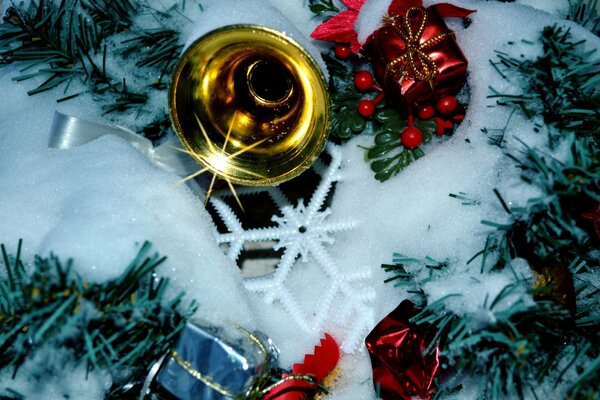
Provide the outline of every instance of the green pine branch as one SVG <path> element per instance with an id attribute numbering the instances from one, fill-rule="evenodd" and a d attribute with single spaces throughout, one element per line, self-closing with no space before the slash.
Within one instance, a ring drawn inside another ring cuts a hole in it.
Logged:
<path id="1" fill-rule="evenodd" d="M 153 29 L 143 30 L 133 38 L 122 41 L 124 47 L 117 52 L 122 56 L 127 57 L 136 54 L 141 48 L 145 49 L 141 56 L 135 64 L 137 68 L 152 67 L 159 71 L 159 75 L 156 81 L 150 83 L 152 86 L 162 90 L 167 89 L 169 83 L 164 81 L 170 74 L 178 60 L 178 56 L 181 52 L 183 45 L 181 41 L 179 32 L 172 29 Z"/>
<path id="2" fill-rule="evenodd" d="M 69 100 L 83 93 L 69 93 L 70 85 L 76 80 L 87 85 L 91 93 L 101 96 L 105 99 L 107 94 L 112 95 L 104 108 L 105 112 L 124 111 L 136 106 L 145 104 L 148 96 L 143 93 L 136 93 L 129 90 L 125 78 L 119 77 L 107 69 L 106 60 L 109 56 L 107 46 L 102 44 L 109 35 L 128 29 L 131 24 L 133 6 L 127 1 L 108 1 L 61 0 L 59 3 L 47 0 L 41 0 L 36 4 L 32 2 L 29 8 L 25 9 L 13 6 L 8 9 L 4 21 L 0 27 L 0 65 L 19 64 L 21 74 L 12 79 L 22 81 L 34 78 L 42 78 L 43 82 L 27 93 L 32 95 L 54 89 L 63 88 L 63 95 L 58 101 Z"/>
<path id="3" fill-rule="evenodd" d="M 597 36 L 600 36 L 600 16 L 598 12 L 598 0 L 579 0 L 573 8 L 572 6 L 572 11 L 568 18 L 588 29 Z"/>
<path id="4" fill-rule="evenodd" d="M 63 366 L 55 364 L 67 361 L 85 363 L 88 369 L 105 368 L 114 374 L 114 386 L 112 391 L 135 384 L 139 386 L 143 382 L 150 366 L 170 349 L 189 316 L 195 312 L 197 306 L 193 303 L 182 311 L 182 295 L 168 300 L 164 298 L 169 279 L 155 277 L 154 270 L 166 259 L 156 254 L 150 254 L 150 243 L 144 243 L 138 254 L 118 277 L 102 283 L 85 282 L 73 270 L 73 260 L 64 262 L 52 254 L 49 258 L 36 257 L 33 265 L 26 265 L 21 258 L 21 241 L 14 256 L 10 256 L 5 247 L 1 246 L 3 263 L 7 278 L 0 281 L 0 370 L 10 368 L 15 376 L 26 360 L 31 359 L 42 351 L 52 348 L 56 355 L 49 357 L 47 365 L 39 365 L 52 373 Z"/>
<path id="5" fill-rule="evenodd" d="M 549 132 L 552 148 L 556 145 L 561 132 L 574 132 L 579 136 L 592 136 L 598 138 L 600 122 L 600 61 L 594 51 L 584 51 L 584 41 L 573 41 L 569 30 L 554 26 L 544 28 L 538 43 L 522 42 L 534 46 L 541 45 L 544 54 L 534 59 L 530 59 L 523 56 L 516 56 L 497 51 L 497 61 L 490 61 L 500 75 L 508 81 L 520 75 L 523 79 L 522 92 L 517 94 L 500 93 L 492 87 L 490 88 L 493 94 L 487 97 L 495 99 L 499 105 L 510 107 L 522 111 L 527 118 L 541 116 L 546 124 L 557 130 Z"/>
<path id="6" fill-rule="evenodd" d="M 457 314 L 447 305 L 460 294 L 450 294 L 428 304 L 426 294 L 419 288 L 428 281 L 442 279 L 448 272 L 449 262 L 441 262 L 428 258 L 421 260 L 394 254 L 394 263 L 381 265 L 391 276 L 386 282 L 413 286 L 423 305 L 420 312 L 410 319 L 410 324 L 421 332 L 427 332 L 428 341 L 424 352 L 429 353 L 439 347 L 442 366 L 446 371 L 440 373 L 436 379 L 442 394 L 460 391 L 462 386 L 458 385 L 465 375 L 480 377 L 482 382 L 479 395 L 485 399 L 525 398 L 529 395 L 539 393 L 539 386 L 543 381 L 558 385 L 569 381 L 564 381 L 566 372 L 584 368 L 600 349 L 599 336 L 600 319 L 595 300 L 600 290 L 587 282 L 580 282 L 577 289 L 578 303 L 583 305 L 575 316 L 559 305 L 551 301 L 537 301 L 533 303 L 522 299 L 506 303 L 507 298 L 524 293 L 531 284 L 527 281 L 518 281 L 503 288 L 495 298 L 482 298 L 481 312 L 470 314 Z M 599 369 L 593 365 L 587 367 L 589 372 L 577 381 L 569 383 L 574 387 L 568 390 L 588 393 L 598 385 L 594 380 Z M 583 262 L 574 262 L 571 267 L 574 272 L 585 267 Z"/>
<path id="7" fill-rule="evenodd" d="M 101 103 L 104 113 L 118 120 L 120 115 L 127 112 L 136 116 L 148 112 L 149 100 L 154 93 L 167 90 L 168 80 L 183 46 L 181 35 L 175 27 L 182 21 L 189 22 L 181 12 L 185 6 L 185 0 L 164 11 L 153 9 L 144 2 L 133 2 L 129 0 L 40 0 L 26 6 L 13 4 L 7 11 L 3 21 L 0 25 L 0 66 L 15 65 L 19 68 L 15 81 L 37 80 L 37 84 L 27 92 L 32 95 L 48 91 L 56 93 L 58 102 L 67 101 L 82 95 L 91 96 L 93 100 Z M 165 136 L 170 129 L 169 119 L 162 109 L 152 113 L 150 120 L 143 126 L 136 126 L 144 136 L 156 141 Z M 135 21 L 140 14 L 152 16 L 154 27 L 142 28 Z M 139 80 L 140 70 L 147 76 L 155 76 L 153 80 Z M 113 66 L 116 59 L 127 67 L 116 70 Z"/>
<path id="8" fill-rule="evenodd" d="M 496 192 L 509 217 L 508 223 L 481 221 L 497 230 L 491 233 L 483 249 L 476 256 L 482 255 L 482 271 L 492 259 L 492 268 L 501 268 L 508 264 L 514 257 L 522 257 L 533 263 L 544 263 L 553 258 L 566 265 L 576 257 L 581 257 L 594 265 L 598 264 L 591 255 L 593 250 L 598 247 L 599 241 L 596 235 L 593 221 L 584 217 L 585 213 L 591 211 L 600 204 L 600 164 L 597 159 L 600 150 L 593 138 L 578 138 L 572 134 L 564 138 L 569 150 L 564 160 L 559 160 L 540 151 L 523 144 L 524 149 L 519 156 L 507 155 L 521 171 L 522 180 L 540 190 L 543 195 L 526 200 L 525 205 L 508 207 L 500 194 Z"/>

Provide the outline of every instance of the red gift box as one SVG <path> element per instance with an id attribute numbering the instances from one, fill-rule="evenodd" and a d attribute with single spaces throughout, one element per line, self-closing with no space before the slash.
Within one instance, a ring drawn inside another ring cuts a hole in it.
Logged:
<path id="1" fill-rule="evenodd" d="M 467 60 L 455 40 L 453 31 L 449 30 L 437 8 L 433 6 L 428 8 L 418 7 L 411 7 L 404 13 L 392 14 L 384 19 L 385 26 L 374 32 L 370 37 L 365 47 L 373 65 L 375 74 L 388 96 L 395 100 L 418 106 L 429 104 L 443 96 L 456 94 L 464 84 L 466 80 Z"/>

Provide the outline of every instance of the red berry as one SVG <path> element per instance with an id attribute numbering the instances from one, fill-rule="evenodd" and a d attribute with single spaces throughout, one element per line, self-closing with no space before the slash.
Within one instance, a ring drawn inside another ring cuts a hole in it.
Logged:
<path id="1" fill-rule="evenodd" d="M 337 44 L 334 51 L 337 58 L 341 59 L 345 59 L 349 58 L 351 54 L 351 50 L 349 46 L 345 44 Z"/>
<path id="2" fill-rule="evenodd" d="M 438 100 L 436 104 L 436 109 L 438 113 L 444 116 L 448 116 L 452 114 L 456 111 L 458 104 L 457 99 L 453 96 L 445 96 Z"/>
<path id="3" fill-rule="evenodd" d="M 372 88 L 375 84 L 374 79 L 372 75 L 369 71 L 363 71 L 356 72 L 354 79 L 354 83 L 356 87 L 359 91 L 366 91 Z"/>
<path id="4" fill-rule="evenodd" d="M 436 130 L 436 135 L 438 136 L 442 136 L 447 131 L 451 130 L 454 126 L 453 122 L 452 121 L 443 119 L 444 118 L 435 117 L 436 125 L 437 123 Z"/>
<path id="5" fill-rule="evenodd" d="M 375 111 L 375 103 L 371 100 L 363 100 L 359 102 L 357 109 L 358 113 L 364 118 L 368 118 L 372 117 Z"/>
<path id="6" fill-rule="evenodd" d="M 427 105 L 422 107 L 418 109 L 417 115 L 420 119 L 425 120 L 429 119 L 433 117 L 435 113 L 435 108 L 431 105 Z"/>
<path id="7" fill-rule="evenodd" d="M 418 147 L 423 141 L 423 135 L 420 129 L 413 127 L 408 127 L 402 131 L 401 136 L 401 142 L 403 146 L 410 149 Z"/>

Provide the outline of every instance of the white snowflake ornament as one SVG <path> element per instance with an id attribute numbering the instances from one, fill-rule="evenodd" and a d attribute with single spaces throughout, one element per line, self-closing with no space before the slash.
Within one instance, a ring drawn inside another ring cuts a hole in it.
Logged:
<path id="1" fill-rule="evenodd" d="M 274 272 L 268 275 L 246 279 L 245 286 L 248 290 L 262 295 L 265 302 L 276 304 L 284 308 L 301 329 L 309 333 L 320 333 L 327 329 L 326 322 L 333 321 L 346 327 L 344 338 L 339 338 L 345 351 L 350 352 L 358 349 L 363 334 L 374 324 L 370 303 L 375 297 L 374 289 L 360 283 L 369 279 L 371 274 L 366 267 L 363 271 L 355 272 L 361 266 L 347 266 L 352 272 L 344 270 L 327 251 L 327 246 L 333 245 L 337 233 L 355 228 L 356 222 L 350 219 L 336 220 L 330 208 L 324 208 L 325 201 L 334 184 L 340 180 L 341 149 L 331 143 L 326 149 L 331 157 L 330 165 L 326 165 L 319 160 L 314 164 L 313 169 L 322 178 L 307 205 L 302 198 L 294 207 L 279 187 L 253 188 L 243 188 L 237 192 L 240 197 L 251 194 L 266 193 L 279 210 L 279 214 L 273 215 L 271 219 L 276 225 L 267 227 L 244 229 L 240 220 L 233 210 L 223 199 L 230 193 L 221 193 L 211 196 L 210 201 L 227 229 L 227 233 L 220 233 L 215 229 L 217 243 L 229 245 L 227 256 L 236 261 L 247 243 L 273 241 L 271 248 L 284 251 Z M 322 285 L 320 300 L 312 311 L 308 305 L 296 299 L 307 297 L 303 291 L 313 290 L 315 284 Z M 303 282 L 295 282 L 291 273 L 294 268 L 309 268 L 317 274 L 310 275 L 313 280 L 309 286 Z M 299 259 L 303 265 L 297 265 Z"/>

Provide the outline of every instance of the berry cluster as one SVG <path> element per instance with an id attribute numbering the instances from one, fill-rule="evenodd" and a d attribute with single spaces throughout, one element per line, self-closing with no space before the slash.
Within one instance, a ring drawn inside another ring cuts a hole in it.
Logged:
<path id="1" fill-rule="evenodd" d="M 456 112 L 459 108 L 459 104 L 455 96 L 448 95 L 438 99 L 436 103 L 422 106 L 417 108 L 416 115 L 420 120 L 428 120 L 435 117 L 436 127 L 436 135 L 441 136 L 454 128 L 454 123 L 462 121 L 464 114 Z M 360 92 L 366 92 L 370 90 L 374 90 L 380 93 L 373 99 L 362 99 L 357 106 L 357 112 L 362 118 L 367 119 L 371 118 L 375 114 L 376 106 L 383 100 L 385 96 L 382 89 L 377 85 L 371 72 L 364 70 L 360 70 L 354 74 L 354 86 Z M 423 132 L 418 128 L 414 126 L 413 110 L 408 110 L 408 122 L 407 126 L 401 133 L 401 142 L 404 147 L 411 149 L 418 147 L 423 143 Z M 336 57 L 343 60 L 349 58 L 352 54 L 349 46 L 342 44 L 338 44 L 334 50 Z"/>
<path id="2" fill-rule="evenodd" d="M 436 123 L 436 135 L 441 136 L 448 132 L 453 130 L 454 124 L 464 120 L 464 114 L 459 111 L 459 104 L 455 96 L 448 95 L 441 98 L 434 105 L 430 104 L 419 107 L 416 113 L 417 117 L 422 120 L 428 120 L 434 118 Z M 420 145 L 422 141 L 422 133 L 413 131 L 419 129 L 414 127 L 410 124 L 412 119 L 409 115 L 409 126 L 401 134 L 402 143 L 405 147 L 412 148 Z M 417 140 L 420 134 L 421 140 Z"/>
<path id="3" fill-rule="evenodd" d="M 367 149 L 366 158 L 369 162 L 377 180 L 384 181 L 395 175 L 415 160 L 425 155 L 423 145 L 428 143 L 433 136 L 441 136 L 452 133 L 456 124 L 464 118 L 465 107 L 452 95 L 444 96 L 424 105 L 408 104 L 401 105 L 390 102 L 385 93 L 368 69 L 354 70 L 356 63 L 352 62 L 355 56 L 346 44 L 338 44 L 334 49 L 335 57 L 342 61 L 349 61 L 348 65 L 344 64 L 345 71 L 338 75 L 334 83 L 339 90 L 333 94 L 334 109 L 338 113 L 333 125 L 333 130 L 338 138 L 347 139 L 355 133 L 363 132 L 366 126 L 370 126 L 374 135 L 373 146 Z M 332 64 L 334 70 L 339 72 L 340 64 Z"/>

